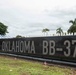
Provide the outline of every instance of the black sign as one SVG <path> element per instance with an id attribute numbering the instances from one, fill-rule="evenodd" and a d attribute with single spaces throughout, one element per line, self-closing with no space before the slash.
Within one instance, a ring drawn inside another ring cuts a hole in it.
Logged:
<path id="1" fill-rule="evenodd" d="M 14 38 L 4 39 L 0 39 L 0 52 L 3 53 L 8 53 L 20 55 L 25 56 L 29 56 L 41 58 L 52 59 L 63 60 L 67 61 L 71 61 L 76 62 L 76 36 L 53 36 L 51 37 L 35 37 L 21 38 Z"/>

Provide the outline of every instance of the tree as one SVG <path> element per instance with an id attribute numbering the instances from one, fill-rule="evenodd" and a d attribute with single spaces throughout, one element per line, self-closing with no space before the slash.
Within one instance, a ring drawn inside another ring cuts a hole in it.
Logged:
<path id="1" fill-rule="evenodd" d="M 6 33 L 8 33 L 7 29 L 8 27 L 2 23 L 0 21 L 0 35 L 6 35 Z"/>
<path id="2" fill-rule="evenodd" d="M 16 38 L 26 38 L 24 36 L 18 35 L 17 34 Z"/>
<path id="3" fill-rule="evenodd" d="M 62 32 L 63 34 L 63 29 L 62 31 L 61 27 L 60 27 L 56 29 L 56 33 L 60 34 L 60 37 Z"/>
<path id="4" fill-rule="evenodd" d="M 17 35 L 16 38 L 22 38 L 22 36 L 21 35 Z"/>
<path id="5" fill-rule="evenodd" d="M 48 31 L 51 31 L 47 28 L 46 28 L 41 31 L 47 34 Z"/>
<path id="6" fill-rule="evenodd" d="M 72 32 L 73 34 L 73 36 L 76 31 L 76 18 L 74 21 L 72 20 L 69 21 L 69 23 L 73 23 L 72 24 L 68 30 L 67 32 L 71 34 Z"/>

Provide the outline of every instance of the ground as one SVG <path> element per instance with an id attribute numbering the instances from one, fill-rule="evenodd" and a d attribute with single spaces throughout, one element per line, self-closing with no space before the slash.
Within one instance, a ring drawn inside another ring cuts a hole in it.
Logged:
<path id="1" fill-rule="evenodd" d="M 0 55 L 0 75 L 76 75 L 76 67 L 73 66 L 73 67 L 62 65 L 50 63 L 49 64 L 46 62 L 42 62 L 30 60 L 19 58 L 7 56 Z"/>

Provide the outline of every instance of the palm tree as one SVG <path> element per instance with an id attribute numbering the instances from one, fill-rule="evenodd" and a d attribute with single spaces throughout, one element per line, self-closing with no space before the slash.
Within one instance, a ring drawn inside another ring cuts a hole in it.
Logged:
<path id="1" fill-rule="evenodd" d="M 72 20 L 69 21 L 69 23 L 73 23 L 72 24 L 68 30 L 67 32 L 71 34 L 72 32 L 73 34 L 73 36 L 76 31 L 76 18 L 74 21 Z"/>
<path id="2" fill-rule="evenodd" d="M 47 36 L 47 32 L 51 31 L 47 28 L 43 29 L 42 32 L 46 33 Z"/>
<path id="3" fill-rule="evenodd" d="M 62 31 L 61 27 L 60 27 L 56 29 L 56 33 L 60 34 L 60 37 L 62 32 L 63 34 L 63 29 Z"/>

